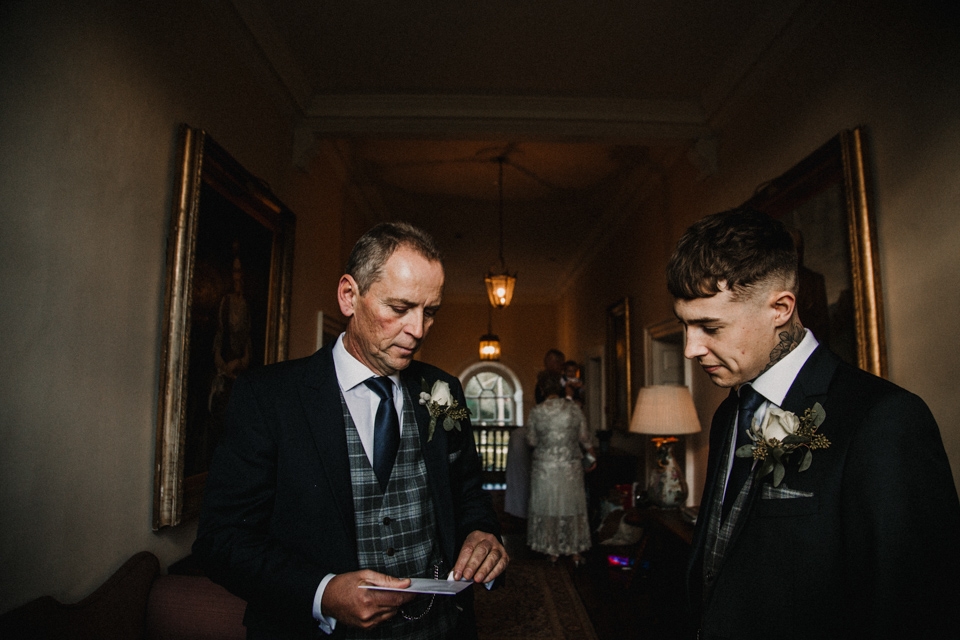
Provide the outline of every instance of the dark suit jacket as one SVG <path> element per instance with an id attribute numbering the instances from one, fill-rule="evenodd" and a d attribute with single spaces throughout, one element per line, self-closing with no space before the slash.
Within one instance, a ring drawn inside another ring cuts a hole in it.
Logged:
<path id="1" fill-rule="evenodd" d="M 718 463 L 738 409 L 735 396 L 727 399 L 716 412 L 711 429 L 707 475 L 690 567 L 691 603 L 702 626 L 701 638 L 921 638 L 960 637 L 960 553 L 960 504 L 936 422 L 923 400 L 899 387 L 842 362 L 822 345 L 809 358 L 784 399 L 783 408 L 798 415 L 818 401 L 827 415 L 818 431 L 831 441 L 830 448 L 813 452 L 812 467 L 798 473 L 799 454 L 789 461 L 782 486 L 811 494 L 805 497 L 772 498 L 770 475 L 752 486 L 746 507 L 734 526 L 733 539 L 715 576 L 704 582 L 702 570 L 709 506 L 722 476 Z"/>
<path id="2" fill-rule="evenodd" d="M 353 500 L 345 428 L 331 344 L 308 358 L 280 363 L 252 371 L 237 380 L 229 403 L 226 432 L 209 470 L 195 550 L 210 577 L 249 602 L 244 622 L 249 628 L 297 637 L 317 636 L 317 625 L 311 614 L 315 592 L 325 574 L 358 571 Z M 446 431 L 438 423 L 432 440 L 427 442 L 428 413 L 418 402 L 422 378 L 431 386 L 437 379 L 446 380 L 461 407 L 466 403 L 458 380 L 434 367 L 415 361 L 400 376 L 414 404 L 443 558 L 451 568 L 467 534 L 477 529 L 499 535 L 499 524 L 487 494 L 481 489 L 480 468 L 469 420 L 462 421 L 462 431 Z M 472 590 L 467 588 L 462 604 L 472 613 Z"/>

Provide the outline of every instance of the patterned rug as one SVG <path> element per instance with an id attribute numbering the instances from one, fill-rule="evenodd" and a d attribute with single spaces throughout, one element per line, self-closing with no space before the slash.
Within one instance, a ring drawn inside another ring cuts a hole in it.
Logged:
<path id="1" fill-rule="evenodd" d="M 597 636 L 566 569 L 559 564 L 554 565 L 541 558 L 513 560 L 508 570 L 506 586 L 489 592 L 484 589 L 475 589 L 475 604 L 480 640 L 524 640 L 533 639 L 576 640 L 597 640 Z"/>

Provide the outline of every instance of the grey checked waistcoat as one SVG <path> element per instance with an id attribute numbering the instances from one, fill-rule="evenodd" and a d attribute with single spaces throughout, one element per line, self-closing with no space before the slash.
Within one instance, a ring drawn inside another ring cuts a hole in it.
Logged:
<path id="1" fill-rule="evenodd" d="M 419 433 L 409 393 L 403 388 L 402 438 L 386 492 L 382 490 L 364 450 L 354 422 L 341 395 L 347 439 L 355 516 L 359 566 L 397 577 L 434 577 L 434 567 L 439 567 L 439 577 L 444 579 L 452 567 L 442 567 L 436 520 L 427 482 L 427 472 L 421 451 Z M 431 596 L 420 596 L 404 606 L 394 618 L 369 631 L 343 627 L 347 638 L 383 638 L 413 640 L 444 639 L 456 623 L 458 611 L 452 596 L 436 596 L 426 615 L 416 620 L 406 620 L 402 614 L 412 617 L 421 616 L 431 602 Z"/>

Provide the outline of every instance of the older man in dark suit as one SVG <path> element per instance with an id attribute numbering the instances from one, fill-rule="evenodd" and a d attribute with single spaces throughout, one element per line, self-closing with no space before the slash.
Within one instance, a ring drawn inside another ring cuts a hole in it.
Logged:
<path id="1" fill-rule="evenodd" d="M 416 639 L 477 637 L 470 588 L 456 596 L 416 596 L 406 592 L 361 587 L 407 588 L 411 577 L 452 577 L 480 583 L 494 580 L 510 561 L 500 541 L 497 518 L 480 483 L 480 466 L 459 381 L 437 368 L 412 360 L 440 307 L 444 276 L 439 254 L 430 237 L 410 225 L 386 223 L 373 228 L 355 246 L 338 287 L 339 305 L 348 322 L 344 335 L 309 358 L 264 367 L 238 378 L 230 401 L 227 430 L 209 472 L 195 550 L 212 578 L 249 602 L 245 617 L 249 638 L 371 637 Z"/>
<path id="2" fill-rule="evenodd" d="M 781 223 L 759 212 L 736 210 L 703 218 L 682 236 L 666 270 L 675 311 L 685 328 L 685 356 L 696 360 L 717 386 L 732 388 L 729 398 L 716 410 L 711 429 L 707 474 L 690 566 L 691 602 L 702 638 L 959 638 L 960 504 L 937 424 L 923 400 L 903 389 L 840 361 L 803 327 L 797 312 L 797 255 L 790 235 Z"/>

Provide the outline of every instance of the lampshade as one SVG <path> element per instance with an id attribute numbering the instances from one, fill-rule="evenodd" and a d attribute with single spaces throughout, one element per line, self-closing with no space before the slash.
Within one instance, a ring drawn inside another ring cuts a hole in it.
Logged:
<path id="1" fill-rule="evenodd" d="M 479 354 L 480 360 L 492 360 L 499 361 L 501 353 L 501 348 L 498 336 L 495 334 L 489 333 L 481 336 L 479 346 Z"/>
<path id="2" fill-rule="evenodd" d="M 490 273 L 485 278 L 485 282 L 489 300 L 492 307 L 497 308 L 503 308 L 509 305 L 512 299 L 514 288 L 516 281 L 516 277 L 505 273 L 498 275 Z"/>
<path id="3" fill-rule="evenodd" d="M 689 390 L 686 386 L 674 385 L 657 385 L 644 387 L 640 390 L 629 428 L 629 432 L 663 436 L 673 436 L 700 432 L 701 428 L 698 416 Z"/>

